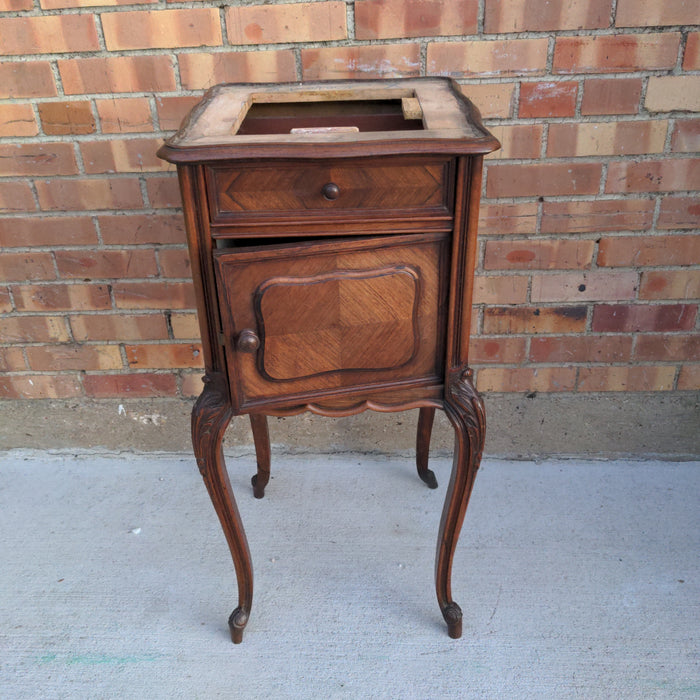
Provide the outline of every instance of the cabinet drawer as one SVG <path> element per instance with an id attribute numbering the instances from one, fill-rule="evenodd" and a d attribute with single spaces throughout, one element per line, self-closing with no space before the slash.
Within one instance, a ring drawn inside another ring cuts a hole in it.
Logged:
<path id="1" fill-rule="evenodd" d="M 234 402 L 241 408 L 263 402 L 293 400 L 300 394 L 322 396 L 382 385 L 399 380 L 417 382 L 440 381 L 442 374 L 439 331 L 443 326 L 446 292 L 439 280 L 447 278 L 447 235 L 427 234 L 423 236 L 397 236 L 330 243 L 263 247 L 235 252 L 217 251 L 215 263 L 228 367 Z"/>
<path id="2" fill-rule="evenodd" d="M 386 158 L 382 159 L 343 161 L 304 161 L 275 163 L 270 165 L 250 164 L 211 166 L 207 168 L 206 175 L 211 223 L 216 224 L 252 224 L 323 220 L 352 217 L 409 219 L 416 216 L 429 217 L 449 217 L 452 211 L 452 182 L 453 161 L 449 159 Z"/>

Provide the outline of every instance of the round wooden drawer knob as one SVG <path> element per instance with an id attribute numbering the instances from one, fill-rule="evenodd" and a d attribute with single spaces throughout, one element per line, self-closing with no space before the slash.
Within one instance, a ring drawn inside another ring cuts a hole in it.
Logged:
<path id="1" fill-rule="evenodd" d="M 254 331 L 249 329 L 245 329 L 239 334 L 236 346 L 239 351 L 242 352 L 253 353 L 260 347 L 260 339 Z"/>
<path id="2" fill-rule="evenodd" d="M 321 191 L 323 196 L 328 200 L 334 200 L 338 198 L 340 194 L 340 188 L 334 183 L 329 183 L 324 185 Z"/>

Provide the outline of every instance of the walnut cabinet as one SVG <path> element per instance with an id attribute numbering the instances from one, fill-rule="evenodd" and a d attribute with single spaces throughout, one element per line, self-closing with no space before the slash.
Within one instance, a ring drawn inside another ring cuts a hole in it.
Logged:
<path id="1" fill-rule="evenodd" d="M 434 409 L 445 410 L 456 432 L 454 463 L 439 530 L 435 573 L 437 597 L 451 637 L 460 637 L 462 612 L 451 596 L 450 573 L 457 540 L 482 452 L 485 426 L 483 403 L 472 385 L 468 352 L 482 158 L 499 144 L 481 125 L 478 112 L 450 79 L 439 79 L 309 83 L 281 85 L 221 85 L 211 89 L 158 154 L 178 167 L 206 368 L 203 391 L 192 411 L 192 438 L 197 461 L 230 547 L 238 580 L 238 605 L 228 620 L 233 641 L 240 642 L 251 611 L 254 578 L 246 537 L 226 472 L 221 446 L 224 432 L 233 415 L 250 415 L 259 468 L 252 481 L 256 498 L 262 498 L 270 475 L 270 452 L 266 418 L 308 411 L 327 416 L 346 416 L 366 410 L 395 411 L 418 408 L 417 472 L 431 488 L 437 484 L 427 464 Z"/>

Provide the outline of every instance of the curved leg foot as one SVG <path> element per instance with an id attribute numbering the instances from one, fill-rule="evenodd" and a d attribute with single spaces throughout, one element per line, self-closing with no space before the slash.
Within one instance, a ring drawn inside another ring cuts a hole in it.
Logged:
<path id="1" fill-rule="evenodd" d="M 239 605 L 233 615 L 236 633 L 231 626 L 233 643 L 241 642 L 243 629 L 247 621 L 252 602 L 253 588 L 253 574 L 248 544 L 230 484 L 224 461 L 222 446 L 223 436 L 232 414 L 225 377 L 219 373 L 208 373 L 204 378 L 205 388 L 195 404 L 192 414 L 192 439 L 198 466 L 221 524 L 232 556 L 237 578 Z"/>
<path id="2" fill-rule="evenodd" d="M 447 624 L 450 637 L 459 638 L 462 632 L 462 611 L 452 598 L 451 585 L 451 573 L 454 554 L 477 470 L 481 460 L 485 434 L 485 414 L 482 400 L 472 383 L 472 371 L 462 367 L 452 371 L 449 375 L 446 390 L 446 412 L 455 430 L 455 448 L 453 466 L 440 525 L 435 569 L 437 598 Z"/>
<path id="3" fill-rule="evenodd" d="M 462 611 L 458 604 L 451 602 L 446 605 L 442 610 L 443 615 L 448 627 L 448 633 L 451 638 L 456 639 L 460 638 L 462 635 Z"/>
<path id="4" fill-rule="evenodd" d="M 254 491 L 254 496 L 259 499 L 264 497 L 264 490 L 270 478 L 270 463 L 271 459 L 269 434 L 267 420 L 267 416 L 260 414 L 250 414 L 250 419 L 256 453 L 257 469 L 257 473 L 252 477 L 251 481 Z"/>
<path id="5" fill-rule="evenodd" d="M 243 633 L 248 620 L 248 614 L 241 607 L 237 607 L 231 614 L 228 621 L 230 631 L 231 639 L 234 644 L 241 644 L 243 637 Z"/>
<path id="6" fill-rule="evenodd" d="M 428 468 L 430 441 L 435 412 L 435 408 L 431 407 L 423 407 L 419 409 L 419 415 L 416 444 L 416 465 L 419 478 L 432 489 L 437 488 L 438 484 L 434 472 Z"/>

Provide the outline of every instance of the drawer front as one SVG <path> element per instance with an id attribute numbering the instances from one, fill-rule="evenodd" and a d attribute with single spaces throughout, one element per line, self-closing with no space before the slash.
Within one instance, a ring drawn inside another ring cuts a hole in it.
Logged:
<path id="1" fill-rule="evenodd" d="M 295 396 L 314 394 L 321 397 L 356 387 L 374 387 L 398 381 L 440 381 L 443 364 L 438 352 L 446 294 L 439 281 L 447 262 L 447 237 L 432 233 L 428 236 L 409 236 L 381 239 L 270 248 L 232 253 L 222 251 L 216 255 L 216 270 L 230 378 L 238 408 L 265 401 L 294 400 Z"/>
<path id="2" fill-rule="evenodd" d="M 452 189 L 449 185 L 452 179 L 453 161 L 446 159 L 387 158 L 360 161 L 288 162 L 263 165 L 210 166 L 206 172 L 211 221 L 216 225 L 248 220 L 256 222 L 275 220 L 323 219 L 353 216 L 377 217 L 446 216 L 452 212 Z"/>

